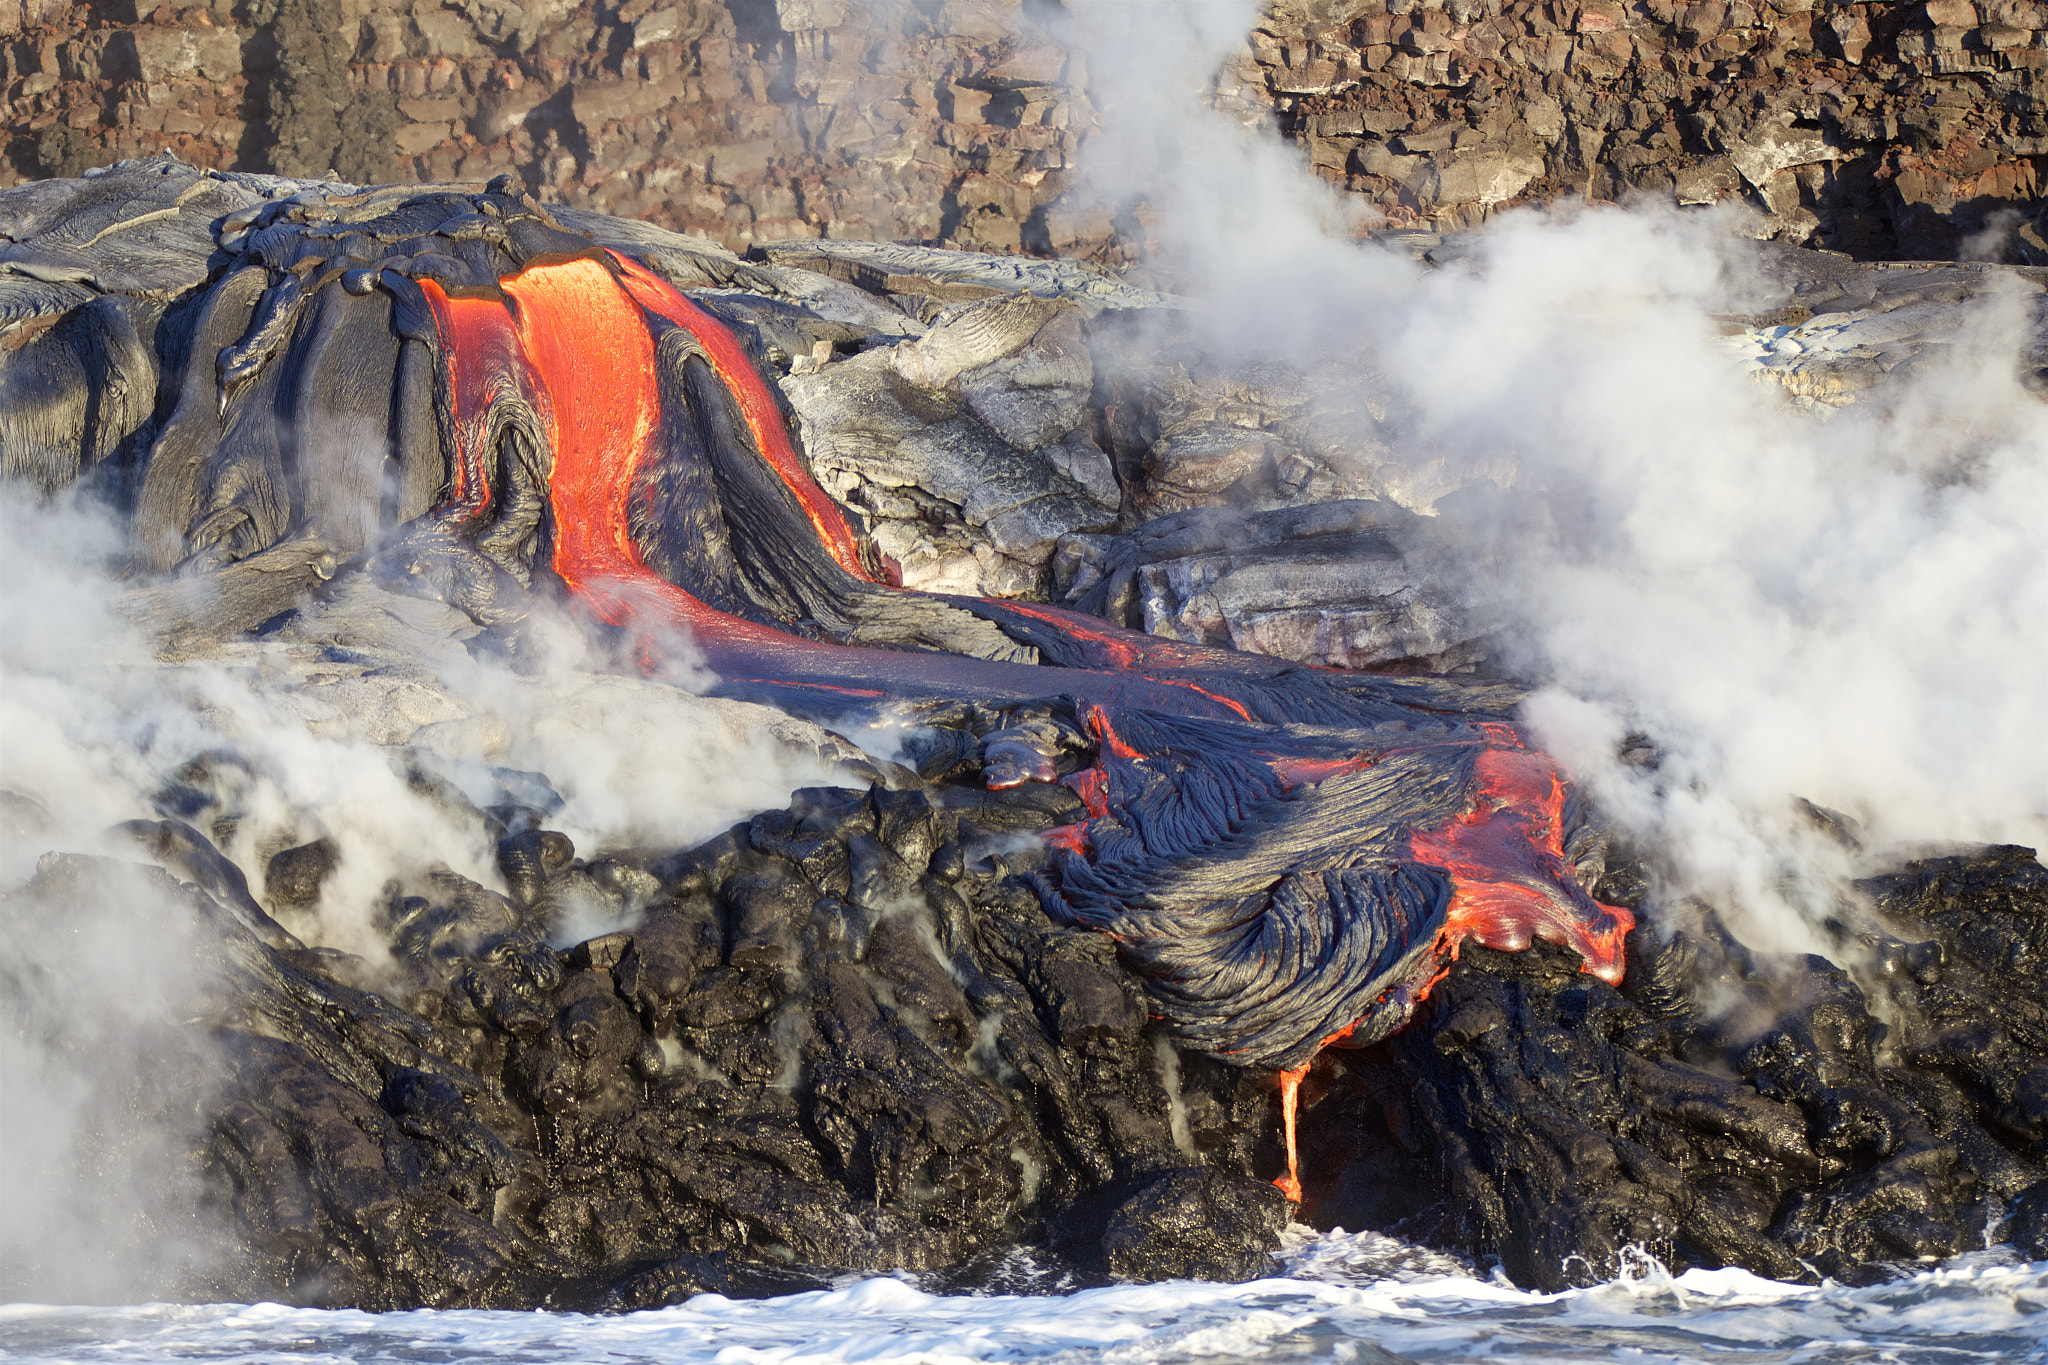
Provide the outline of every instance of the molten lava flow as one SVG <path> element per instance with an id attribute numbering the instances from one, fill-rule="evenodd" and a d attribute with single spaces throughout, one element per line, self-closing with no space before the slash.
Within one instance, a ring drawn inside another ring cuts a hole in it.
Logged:
<path id="1" fill-rule="evenodd" d="M 1217 703 L 1246 721 L 1253 721 L 1254 718 L 1248 709 L 1241 703 L 1189 682 L 1178 683 Z"/>
<path id="2" fill-rule="evenodd" d="M 1291 790 L 1298 786 L 1319 783 L 1334 777 L 1363 770 L 1375 760 L 1371 754 L 1360 754 L 1347 758 L 1338 759 L 1298 758 L 1277 758 L 1271 761 L 1272 769 L 1281 782 L 1284 789 Z"/>
<path id="3" fill-rule="evenodd" d="M 1123 740 L 1116 732 L 1106 711 L 1101 706 L 1089 706 L 1083 714 L 1084 721 L 1097 739 L 1103 750 L 1128 760 L 1141 759 L 1146 755 Z"/>
<path id="4" fill-rule="evenodd" d="M 858 578 L 873 582 L 841 511 L 816 483 L 789 441 L 780 410 L 762 378 L 730 331 L 665 281 L 638 262 L 613 252 L 608 253 L 619 268 L 621 282 L 638 306 L 686 330 L 702 350 L 719 380 L 736 401 L 759 451 L 794 494 L 822 543 L 842 569 Z"/>
<path id="5" fill-rule="evenodd" d="M 1095 765 L 1069 775 L 1064 781 L 1081 799 L 1091 818 L 1102 819 L 1108 817 L 1107 778 L 1104 770 L 1099 762 Z"/>
<path id="6" fill-rule="evenodd" d="M 1040 696 L 1045 672 L 1035 667 L 927 654 L 915 661 L 893 650 L 827 647 L 712 607 L 653 573 L 632 537 L 627 500 L 636 472 L 663 458 L 653 317 L 688 331 L 740 408 L 751 435 L 836 563 L 854 578 L 870 578 L 846 522 L 798 460 L 765 383 L 724 326 L 636 262 L 623 258 L 581 257 L 529 265 L 499 281 L 505 299 L 449 294 L 431 280 L 420 281 L 441 338 L 454 440 L 454 469 L 441 515 L 466 527 L 493 510 L 491 408 L 500 395 L 522 397 L 547 428 L 553 450 L 549 494 L 556 540 L 552 566 L 601 620 L 633 630 L 632 651 L 651 668 L 663 651 L 662 633 L 687 629 L 712 667 L 731 678 L 797 693 L 869 697 L 899 693 L 915 680 L 975 698 Z M 1178 679 L 1134 676 L 1086 681 L 1127 704 L 1159 705 L 1161 695 L 1199 693 L 1223 714 L 1244 714 L 1243 706 Z M 882 687 L 847 686 L 855 678 L 880 682 Z"/>
<path id="7" fill-rule="evenodd" d="M 736 679 L 732 681 L 745 682 L 774 687 L 800 687 L 808 690 L 826 692 L 864 699 L 880 699 L 890 695 L 882 689 L 838 686 L 809 680 L 773 679 Z"/>
<path id="8" fill-rule="evenodd" d="M 1056 626 L 1071 637 L 1086 641 L 1097 647 L 1103 656 L 1102 663 L 1116 668 L 1135 668 L 1143 661 L 1135 644 L 1094 625 L 1078 625 L 1068 619 L 1073 614 L 1046 607 L 1009 602 L 1007 610 Z"/>
<path id="9" fill-rule="evenodd" d="M 1308 1075 L 1314 1061 L 1313 1057 L 1297 1067 L 1284 1069 L 1278 1072 L 1287 1164 L 1287 1173 L 1273 1182 L 1291 1202 L 1301 1203 L 1303 1195 L 1299 1174 L 1297 1131 L 1300 1087 Z M 1353 1027 L 1347 1027 L 1322 1039 L 1317 1048 L 1318 1053 L 1353 1033 Z"/>
<path id="10" fill-rule="evenodd" d="M 1043 844 L 1078 856 L 1086 854 L 1090 848 L 1085 823 L 1054 827 L 1044 832 L 1041 837 Z"/>
<path id="11" fill-rule="evenodd" d="M 1546 755 L 1520 747 L 1518 737 L 1513 748 L 1488 747 L 1475 756 L 1476 798 L 1471 810 L 1437 829 L 1415 831 L 1409 838 L 1409 855 L 1417 862 L 1445 869 L 1454 886 L 1451 915 L 1438 944 L 1452 961 L 1467 937 L 1489 948 L 1519 952 L 1537 938 L 1574 949 L 1584 960 L 1584 970 L 1618 986 L 1624 973 L 1624 940 L 1635 921 L 1628 910 L 1595 903 L 1580 886 L 1562 851 L 1565 786 L 1556 762 Z M 1498 726 L 1501 735 L 1512 737 L 1513 731 Z"/>
<path id="12" fill-rule="evenodd" d="M 1287 1158 L 1287 1173 L 1273 1182 L 1291 1202 L 1301 1203 L 1303 1196 L 1300 1180 L 1297 1141 L 1298 1092 L 1313 1063 L 1312 1059 L 1295 1068 L 1281 1070 L 1278 1074 L 1283 1115 L 1284 1140 Z"/>
<path id="13" fill-rule="evenodd" d="M 1078 795 L 1091 820 L 1109 819 L 1110 812 L 1109 795 L 1112 783 L 1107 764 L 1109 756 L 1131 761 L 1143 759 L 1145 755 L 1118 735 L 1108 714 L 1101 706 L 1089 705 L 1080 712 L 1083 725 L 1098 740 L 1098 755 L 1095 763 L 1058 780 Z M 1046 844 L 1083 857 L 1093 849 L 1085 821 L 1048 830 L 1042 837 Z"/>
<path id="14" fill-rule="evenodd" d="M 488 460 L 492 453 L 489 421 L 492 404 L 501 396 L 516 395 L 537 406 L 513 323 L 501 301 L 482 297 L 450 297 L 431 279 L 420 282 L 446 343 L 441 349 L 453 419 L 454 446 L 448 496 L 439 509 L 441 517 L 459 527 L 474 524 L 488 512 L 493 496 Z"/>
<path id="15" fill-rule="evenodd" d="M 1519 952 L 1537 938 L 1575 949 L 1585 961 L 1583 969 L 1616 986 L 1623 977 L 1624 938 L 1635 922 L 1626 909 L 1601 905 L 1584 893 L 1562 851 L 1565 784 L 1554 759 L 1525 748 L 1513 727 L 1488 723 L 1481 727 L 1488 744 L 1473 759 L 1477 789 L 1471 809 L 1437 829 L 1412 831 L 1407 842 L 1409 856 L 1418 863 L 1442 868 L 1451 877 L 1453 892 L 1449 916 L 1434 945 L 1440 968 L 1413 993 L 1414 1004 L 1424 1000 L 1468 938 L 1491 948 Z M 1288 1171 L 1275 1182 L 1292 1201 L 1301 1201 L 1297 1139 L 1299 1089 L 1314 1060 L 1278 1072 Z M 1369 755 L 1350 760 L 1277 760 L 1273 769 L 1289 787 L 1370 766 Z M 1353 1032 L 1348 1027 L 1320 1041 L 1317 1053 Z"/>
<path id="16" fill-rule="evenodd" d="M 553 455 L 548 492 L 553 516 L 555 572 L 607 623 L 635 629 L 634 655 L 652 669 L 661 651 L 648 632 L 658 627 L 739 637 L 779 638 L 779 633 L 713 609 L 650 571 L 631 535 L 627 499 L 634 474 L 653 447 L 661 416 L 653 339 L 644 314 L 602 262 L 578 258 L 525 269 L 499 282 L 507 302 L 477 297 L 451 297 L 431 281 L 421 281 L 447 353 L 456 456 L 449 507 L 483 510 L 488 503 L 488 420 L 490 403 L 509 391 L 526 395 L 548 428 Z"/>
<path id="17" fill-rule="evenodd" d="M 630 535 L 626 499 L 633 475 L 660 425 L 654 344 L 642 315 L 603 266 L 587 259 L 529 269 L 502 282 L 501 287 L 519 305 L 514 316 L 523 352 L 553 398 L 555 469 L 550 485 L 555 518 L 555 568 L 572 590 L 592 596 L 593 580 L 652 580 Z M 614 602 L 599 606 L 608 621 L 621 624 Z"/>
<path id="18" fill-rule="evenodd" d="M 1149 664 L 1172 666 L 1185 664 L 1186 660 L 1175 658 L 1173 652 L 1142 638 L 1135 640 L 1123 638 L 1101 623 L 1087 624 L 1087 618 L 1069 610 L 1007 602 L 1003 606 L 1008 612 L 1053 626 L 1069 639 L 1088 642 L 1101 656 L 1089 666 L 1139 670 Z M 1185 679 L 1152 674 L 1154 681 L 1193 692 L 1219 705 L 1249 723 L 1256 719 L 1242 703 Z"/>

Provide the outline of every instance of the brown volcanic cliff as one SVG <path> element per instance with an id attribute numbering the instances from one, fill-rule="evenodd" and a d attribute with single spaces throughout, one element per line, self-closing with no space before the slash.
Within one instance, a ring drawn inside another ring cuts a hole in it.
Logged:
<path id="1" fill-rule="evenodd" d="M 209 4 L 3 0 L 0 186 L 166 149 L 197 165 L 374 180 L 485 178 L 507 171 L 572 204 L 650 220 L 736 246 L 800 236 L 916 240 L 1127 260 L 1144 253 L 1142 226 L 1069 192 L 1069 171 L 1098 121 L 1092 90 L 1109 77 L 1059 42 L 1068 20 L 1057 0 L 628 0 L 622 4 L 540 0 L 215 0 Z M 1396 227 L 1463 228 L 1512 203 L 1563 196 L 1669 196 L 1684 204 L 1743 197 L 1765 214 L 1760 231 L 1870 257 L 1997 256 L 2048 263 L 2041 190 L 2048 167 L 2048 5 L 2028 0 L 1855 4 L 1832 0 L 1589 0 L 1287 0 L 1270 7 L 1223 74 L 1219 97 L 1276 118 L 1323 175 L 1371 201 Z"/>
<path id="2" fill-rule="evenodd" d="M 1950 257 L 1988 227 L 2007 240 L 1980 239 L 1973 251 L 2048 258 L 2038 219 L 2048 133 L 2042 74 L 2048 67 L 2048 6 L 2020 1 L 1929 0 L 1923 4 L 1848 4 L 1833 0 L 1764 0 L 1683 4 L 1665 0 L 1423 5 L 1392 3 L 1318 6 L 1325 19 L 1273 20 L 1252 38 L 1259 79 L 1322 173 L 1369 197 L 1392 217 L 1469 225 L 1499 204 L 1575 193 L 1602 200 L 1643 193 L 1693 205 L 1740 195 L 1764 210 L 1771 235 L 1868 256 Z"/>

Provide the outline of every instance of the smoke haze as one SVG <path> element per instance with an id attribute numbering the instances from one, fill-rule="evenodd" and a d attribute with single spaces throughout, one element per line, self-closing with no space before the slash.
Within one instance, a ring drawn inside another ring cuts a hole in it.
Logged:
<path id="1" fill-rule="evenodd" d="M 1503 626 L 1503 659 L 1539 684 L 1526 718 L 1621 826 L 1655 852 L 1667 897 L 1699 895 L 1740 914 L 1762 941 L 1797 947 L 1858 859 L 1813 832 L 1794 796 L 1850 814 L 1873 848 L 1925 840 L 2039 841 L 2048 834 L 2048 559 L 2041 552 L 2048 487 L 2048 420 L 2014 375 L 2021 301 L 1989 297 L 1945 364 L 1826 420 L 1747 376 L 1714 315 L 1742 312 L 1759 279 L 1736 214 L 1606 209 L 1503 214 L 1460 262 L 1432 272 L 1354 238 L 1363 223 L 1273 134 L 1250 124 L 1215 74 L 1257 18 L 1249 4 L 1075 5 L 1072 39 L 1089 50 L 1105 113 L 1082 173 L 1116 207 L 1142 200 L 1174 285 L 1197 303 L 1157 345 L 1386 375 L 1413 402 L 1396 455 L 1423 489 L 1503 485 L 1505 497 L 1463 507 L 1470 610 Z M 11 488 L 0 497 L 0 789 L 0 893 L 17 891 L 49 848 L 141 858 L 110 826 L 156 813 L 156 796 L 199 758 L 232 777 L 233 808 L 208 808 L 208 828 L 263 895 L 261 868 L 276 850 L 327 837 L 342 851 L 316 912 L 278 914 L 304 939 L 372 957 L 383 949 L 370 917 L 385 885 L 442 865 L 493 888 L 502 886 L 481 827 L 420 788 L 394 750 L 409 743 L 443 756 L 453 782 L 494 766 L 545 773 L 566 801 L 551 821 L 589 854 L 622 843 L 685 847 L 835 771 L 801 726 L 765 727 L 758 714 L 653 681 L 617 676 L 577 631 L 541 622 L 538 674 L 478 663 L 447 621 L 416 620 L 395 636 L 430 662 L 415 673 L 321 660 L 318 611 L 295 640 L 234 648 L 215 660 L 161 667 L 147 638 L 112 611 L 122 533 L 87 507 L 31 502 Z M 192 1191 L 173 1177 L 196 1134 L 158 1089 L 145 1125 L 124 1104 L 157 1057 L 141 1043 L 188 1016 L 209 982 L 187 972 L 185 908 L 160 878 L 139 877 L 123 901 L 53 936 L 43 904 L 14 894 L 0 911 L 27 1041 L 0 1030 L 1 1140 L 12 1168 L 50 1177 L 16 1184 L 0 1222 L 0 1277 L 11 1295 L 132 1298 L 205 1253 L 172 1233 Z"/>

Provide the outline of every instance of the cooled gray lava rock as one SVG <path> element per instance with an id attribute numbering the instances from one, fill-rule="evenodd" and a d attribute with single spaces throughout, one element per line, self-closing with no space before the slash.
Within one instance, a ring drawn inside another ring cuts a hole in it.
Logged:
<path id="1" fill-rule="evenodd" d="M 907 245 L 890 242 L 809 238 L 800 240 L 763 242 L 749 249 L 749 258 L 820 273 L 856 284 L 872 293 L 929 301 L 921 307 L 1007 294 L 1027 294 L 1040 300 L 1063 299 L 1093 317 L 1105 310 L 1178 306 L 1173 297 L 1137 287 L 1081 259 L 1052 259 Z"/>
<path id="2" fill-rule="evenodd" d="M 1109 527 L 1118 517 L 1119 490 L 1109 461 L 1087 431 L 1094 372 L 1078 309 L 1021 293 L 948 306 L 919 338 L 786 378 L 782 387 L 799 415 L 812 468 L 828 491 L 866 515 L 877 547 L 898 565 L 904 586 L 1005 597 L 1042 595 L 1055 542 L 1063 534 Z"/>
<path id="3" fill-rule="evenodd" d="M 391 964 L 304 946 L 271 917 L 207 835 L 240 819 L 233 754 L 195 759 L 126 835 L 164 874 L 60 854 L 0 913 L 71 928 L 132 901 L 178 917 L 205 986 L 173 1032 L 204 1131 L 193 1152 L 235 1246 L 190 1293 L 342 1304 L 645 1306 L 697 1291 L 778 1292 L 848 1270 L 920 1269 L 961 1284 L 1002 1250 L 1029 1242 L 1081 1277 L 1260 1274 L 1284 1214 L 1271 1078 L 1174 1047 L 1117 944 L 1048 916 L 1049 828 L 1076 826 L 1082 792 L 1049 780 L 991 792 L 987 777 L 1051 776 L 1093 740 L 1046 704 L 931 703 L 900 767 L 867 762 L 862 787 L 817 787 L 692 849 L 578 850 L 545 823 L 559 801 L 543 777 L 480 765 L 461 790 L 423 752 L 491 757 L 487 718 L 432 681 L 425 659 L 517 648 L 544 527 L 543 470 L 511 436 L 491 448 L 501 539 L 474 543 L 428 519 L 450 478 L 437 441 L 402 422 L 385 448 L 310 439 L 314 373 L 381 414 L 436 412 L 416 277 L 490 290 L 510 264 L 598 240 L 692 285 L 786 381 L 813 463 L 911 575 L 992 595 L 1062 589 L 1087 609 L 1191 642 L 1227 641 L 1308 662 L 1449 669 L 1479 656 L 1482 625 L 1450 613 L 1429 520 L 1451 486 L 1389 387 L 1352 357 L 1325 369 L 1225 366 L 1167 351 L 1110 371 L 1101 358 L 1149 339 L 1152 305 L 1059 269 L 970 267 L 925 253 L 813 250 L 876 274 L 747 263 L 646 226 L 557 218 L 509 184 L 386 191 L 229 177 L 158 163 L 120 167 L 79 190 L 18 192 L 29 229 L 9 245 L 0 417 L 8 471 L 54 487 L 98 472 L 136 520 L 138 573 L 161 574 L 130 605 L 179 654 L 265 650 L 314 732 L 419 748 L 405 775 L 497 852 L 504 894 L 442 869 L 389 891 L 376 922 Z M 1547 946 L 1512 957 L 1469 948 L 1409 1030 L 1316 1063 L 1305 1087 L 1306 1217 L 1402 1231 L 1547 1287 L 1607 1276 L 1630 1241 L 1684 1264 L 1841 1276 L 1958 1249 L 2008 1210 L 2016 1238 L 2036 1236 L 2048 1125 L 2042 868 L 2025 850 L 1993 850 L 1919 864 L 1864 887 L 1875 909 L 1838 930 L 1840 959 L 1768 960 L 1707 920 L 1658 945 L 1638 938 L 1620 991 Z M 1080 657 L 1219 658 L 1002 605 L 923 602 L 913 630 L 873 584 L 805 595 L 798 555 L 758 554 L 745 568 L 789 640 L 900 644 L 906 675 L 937 653 L 1039 673 L 1036 639 Z M 1843 349 L 1933 344 L 1970 279 L 1892 272 L 1876 283 L 1816 256 L 1782 283 L 1810 311 L 1841 301 Z M 1266 687 L 1336 706 L 1354 688 L 1406 689 L 1403 714 L 1503 718 L 1513 689 L 1349 679 L 1240 659 Z M 308 907 L 348 849 L 309 842 L 269 861 L 272 908 Z M 49 1007 L 31 962 L 7 967 L 30 1031 L 95 1047 L 92 1011 Z M 1187 817 L 1164 765 L 1147 771 L 1128 840 Z M 545 697 L 560 712 L 654 681 L 580 678 Z M 760 728 L 758 707 L 685 697 L 720 723 Z M 793 720 L 771 734 L 818 757 L 838 742 Z M 563 927 L 594 907 L 615 929 L 571 944 Z M 73 210 L 114 265 L 85 268 Z M 725 493 L 765 497 L 735 463 Z M 731 562 L 697 584 L 736 595 Z M 219 272 L 202 310 L 177 296 Z M 718 558 L 684 533 L 660 549 Z M 393 582 L 439 599 L 395 606 Z M 1604 895 L 1627 900 L 1625 862 Z"/>
<path id="4" fill-rule="evenodd" d="M 1159 517 L 1121 535 L 1073 535 L 1062 538 L 1054 562 L 1056 592 L 1068 603 L 1148 633 L 1334 667 L 1452 671 L 1484 658 L 1487 621 L 1457 596 L 1459 542 L 1440 533 L 1441 523 L 1383 502 L 1341 499 L 1280 511 L 1244 513 L 1229 508 L 1207 508 Z"/>
<path id="5" fill-rule="evenodd" d="M 1759 249 L 1764 281 L 1754 314 L 1729 320 L 1735 330 L 1729 341 L 1749 373 L 1782 387 L 1796 406 L 1834 409 L 1885 400 L 1889 386 L 1901 384 L 1920 367 L 1952 361 L 1957 343 L 1979 334 L 2002 342 L 2016 333 L 2021 365 L 2034 392 L 2048 392 L 2048 268 L 1913 262 L 1872 269 L 1831 253 L 1781 247 Z M 1966 368 L 1977 362 L 1966 355 L 1959 362 Z"/>
<path id="6" fill-rule="evenodd" d="M 1210 506 L 1263 512 L 1333 500 L 1374 499 L 1421 512 L 1486 469 L 1452 469 L 1415 416 L 1412 405 L 1376 361 L 1371 348 L 1337 343 L 1307 359 L 1245 359 L 1172 314 L 1156 309 L 1107 313 L 1093 324 L 1105 442 L 1129 491 L 1127 523 Z"/>

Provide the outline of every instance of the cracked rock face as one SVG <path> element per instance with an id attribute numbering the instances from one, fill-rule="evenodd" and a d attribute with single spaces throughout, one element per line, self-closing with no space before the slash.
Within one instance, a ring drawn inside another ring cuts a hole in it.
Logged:
<path id="1" fill-rule="evenodd" d="M 801 421 L 812 466 L 827 490 L 868 517 L 877 547 L 898 566 L 902 586 L 998 597 L 1043 597 L 1053 545 L 1061 535 L 1109 527 L 1117 517 L 1119 493 L 1108 457 L 1093 443 L 1088 427 L 1093 368 L 1079 309 L 1022 293 L 948 306 L 917 339 L 788 377 L 782 385 Z"/>
<path id="2" fill-rule="evenodd" d="M 1971 313 L 1982 315 L 1993 300 L 2003 304 L 2004 316 L 1992 312 L 1993 326 L 2008 327 L 2021 337 L 2020 360 L 2029 388 L 2048 393 L 2048 321 L 2042 287 L 2048 272 L 2026 268 L 2007 270 L 1982 266 L 1924 266 L 1863 272 L 1831 256 L 1802 253 L 1779 258 L 1776 309 L 1734 322 L 1727 342 L 1758 381 L 1782 385 L 1796 407 L 1838 409 L 1859 401 L 1886 402 L 1888 385 L 1904 383 L 1921 361 L 1942 358 L 1968 330 Z"/>
<path id="3" fill-rule="evenodd" d="M 1070 536 L 1061 541 L 1054 565 L 1065 601 L 1167 638 L 1214 644 L 1334 667 L 1389 669 L 1427 664 L 1435 671 L 1452 671 L 1483 657 L 1483 624 L 1448 589 L 1452 576 L 1429 519 L 1371 500 L 1341 500 L 1251 515 L 1213 509 L 1159 517 L 1122 536 Z"/>

